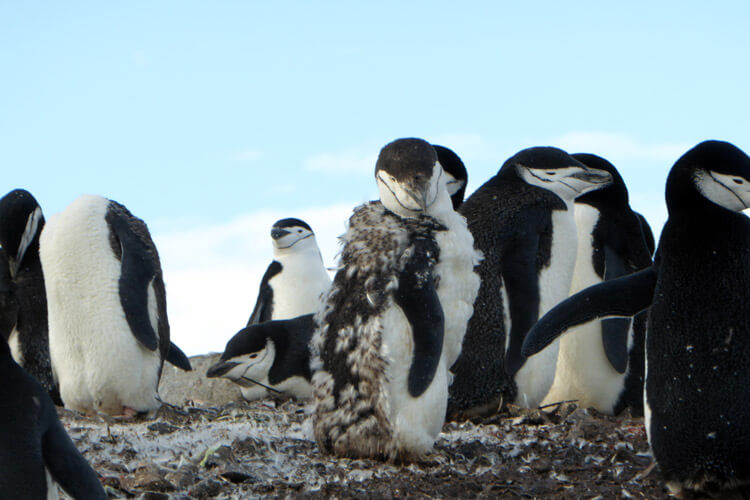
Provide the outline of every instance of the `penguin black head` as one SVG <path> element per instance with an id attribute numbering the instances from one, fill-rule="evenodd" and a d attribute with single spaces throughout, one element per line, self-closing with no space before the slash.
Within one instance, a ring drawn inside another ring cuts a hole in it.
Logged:
<path id="1" fill-rule="evenodd" d="M 20 268 L 29 249 L 33 246 L 38 246 L 39 236 L 44 225 L 44 218 L 40 207 L 36 200 L 28 191 L 21 189 L 16 189 L 5 195 L 0 201 L 0 244 L 5 250 L 14 276 Z M 38 251 L 31 254 L 38 256 Z"/>
<path id="2" fill-rule="evenodd" d="M 615 206 L 620 207 L 627 206 L 629 202 L 628 192 L 624 181 L 615 167 L 607 160 L 597 155 L 585 153 L 577 153 L 570 156 L 591 168 L 608 172 L 612 178 L 612 182 L 605 187 L 584 194 L 575 199 L 577 203 L 585 203 L 596 207 L 609 206 Z"/>
<path id="3" fill-rule="evenodd" d="M 447 147 L 432 144 L 437 154 L 439 162 L 443 168 L 446 179 L 446 183 L 454 210 L 457 210 L 463 201 L 465 193 L 468 178 L 467 171 L 462 161 L 456 153 Z"/>
<path id="4" fill-rule="evenodd" d="M 610 173 L 604 170 L 588 167 L 562 150 L 554 147 L 533 147 L 521 151 L 506 161 L 498 174 L 505 175 L 512 175 L 520 178 L 528 184 L 551 191 L 564 200 L 570 201 L 588 192 L 608 186 L 613 181 Z"/>
<path id="5" fill-rule="evenodd" d="M 427 142 L 421 139 L 409 138 L 395 140 L 381 149 L 376 165 L 375 174 L 380 194 L 380 200 L 387 209 L 403 217 L 415 217 L 430 211 L 439 199 L 445 180 L 435 149 Z"/>
<path id="6" fill-rule="evenodd" d="M 737 147 L 727 142 L 710 140 L 699 144 L 684 154 L 675 164 L 669 174 L 666 187 L 666 198 L 669 211 L 685 208 L 694 208 L 701 205 L 700 199 L 705 199 L 728 210 L 738 212 L 750 207 L 750 157 Z"/>
<path id="7" fill-rule="evenodd" d="M 266 379 L 275 358 L 275 346 L 269 335 L 269 329 L 265 323 L 260 323 L 242 329 L 230 339 L 219 361 L 207 370 L 207 378 L 222 377 L 228 378 L 239 385 L 250 386 L 256 381 Z"/>
<path id="8" fill-rule="evenodd" d="M 314 234 L 309 225 L 300 219 L 292 218 L 285 218 L 274 223 L 271 230 L 271 235 L 275 249 L 286 249 L 293 246 L 302 240 L 309 238 L 314 238 Z"/>

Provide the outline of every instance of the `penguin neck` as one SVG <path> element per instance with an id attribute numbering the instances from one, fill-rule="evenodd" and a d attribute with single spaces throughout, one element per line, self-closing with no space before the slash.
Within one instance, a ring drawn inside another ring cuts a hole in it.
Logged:
<path id="1" fill-rule="evenodd" d="M 290 247 L 282 248 L 273 247 L 273 251 L 274 259 L 282 263 L 289 258 L 297 258 L 302 257 L 306 259 L 318 259 L 322 263 L 322 257 L 314 235 L 308 237 L 298 241 Z"/>

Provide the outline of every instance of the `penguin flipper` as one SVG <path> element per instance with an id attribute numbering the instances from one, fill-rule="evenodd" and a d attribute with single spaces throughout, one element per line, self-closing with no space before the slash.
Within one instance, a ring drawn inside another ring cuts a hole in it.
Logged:
<path id="1" fill-rule="evenodd" d="M 172 342 L 170 342 L 165 360 L 175 366 L 185 371 L 191 371 L 192 369 L 189 359 L 182 350 L 178 347 Z"/>
<path id="2" fill-rule="evenodd" d="M 148 288 L 155 276 L 157 269 L 151 249 L 147 246 L 143 239 L 143 235 L 137 234 L 133 226 L 133 217 L 128 218 L 126 214 L 119 210 L 109 210 L 106 217 L 112 231 L 119 241 L 121 250 L 121 272 L 119 280 L 119 289 L 120 301 L 132 334 L 146 348 L 152 351 L 156 350 L 159 344 L 157 334 L 151 322 L 149 311 L 149 297 Z M 143 227 L 140 232 L 146 231 L 145 237 L 149 238 L 143 222 L 138 220 Z"/>
<path id="3" fill-rule="evenodd" d="M 17 322 L 18 306 L 14 291 L 15 287 L 11 278 L 10 267 L 7 255 L 3 248 L 0 246 L 0 336 L 7 342 Z"/>
<path id="4" fill-rule="evenodd" d="M 526 334 L 538 319 L 540 296 L 536 262 L 539 240 L 539 235 L 528 236 L 517 239 L 515 243 L 502 258 L 502 275 L 508 300 L 509 313 L 511 322 L 510 332 L 505 333 L 509 336 L 508 343 L 508 348 L 505 354 L 506 371 L 509 376 L 513 377 L 524 364 L 526 357 L 522 352 L 522 345 Z"/>
<path id="5" fill-rule="evenodd" d="M 444 313 L 436 289 L 432 272 L 435 252 L 429 252 L 434 246 L 434 242 L 417 237 L 414 242 L 414 254 L 399 275 L 398 288 L 394 294 L 395 303 L 401 308 L 411 327 L 414 347 L 413 357 L 408 376 L 408 389 L 411 396 L 416 398 L 423 394 L 433 380 L 441 358 L 444 338 Z"/>
<path id="6" fill-rule="evenodd" d="M 246 326 L 271 320 L 272 314 L 273 291 L 269 283 L 270 279 L 282 271 L 282 265 L 277 261 L 273 261 L 268 267 L 261 281 L 258 295 L 255 306 L 251 314 Z"/>
<path id="7" fill-rule="evenodd" d="M 576 293 L 553 308 L 538 321 L 528 333 L 523 343 L 522 353 L 526 356 L 530 356 L 542 350 L 570 327 L 607 316 L 631 317 L 649 307 L 652 301 L 657 275 L 655 265 L 641 271 L 595 285 Z"/>
<path id="8" fill-rule="evenodd" d="M 628 334 L 632 320 L 629 318 L 606 318 L 601 321 L 601 333 L 604 350 L 608 360 L 615 370 L 619 373 L 623 373 L 626 371 L 628 362 Z M 604 245 L 605 265 L 604 280 L 609 281 L 628 274 L 627 266 L 624 260 L 613 248 L 608 245 Z"/>
<path id="9" fill-rule="evenodd" d="M 637 216 L 639 224 L 641 228 L 643 238 L 648 249 L 650 254 L 653 256 L 655 249 L 655 241 L 653 233 L 651 228 L 649 224 L 643 215 L 635 211 L 635 215 Z"/>
<path id="10" fill-rule="evenodd" d="M 47 400 L 44 409 L 49 424 L 42 438 L 42 452 L 45 465 L 55 482 L 59 484 L 67 494 L 76 499 L 104 499 L 108 498 L 96 474 L 81 453 L 77 449 L 58 418 L 55 409 Z"/>

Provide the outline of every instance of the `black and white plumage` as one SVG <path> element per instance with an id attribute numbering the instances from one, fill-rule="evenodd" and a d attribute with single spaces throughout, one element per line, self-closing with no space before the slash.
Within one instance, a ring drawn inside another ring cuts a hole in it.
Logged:
<path id="1" fill-rule="evenodd" d="M 330 276 L 325 268 L 315 235 L 310 226 L 302 220 L 294 218 L 287 218 L 276 221 L 271 230 L 273 245 L 274 259 L 268 267 L 262 279 L 256 303 L 246 326 L 269 320 L 288 319 L 315 312 L 319 306 L 323 294 L 327 292 L 331 282 Z"/>
<path id="2" fill-rule="evenodd" d="M 458 356 L 465 328 L 480 281 L 472 269 L 481 257 L 473 248 L 473 240 L 464 219 L 453 210 L 437 155 L 429 144 L 419 139 L 400 139 L 384 147 L 375 166 L 381 201 L 371 202 L 356 208 L 344 236 L 339 268 L 323 308 L 316 316 L 317 329 L 312 342 L 312 355 L 315 438 L 323 451 L 340 455 L 389 457 L 421 455 L 430 449 L 443 424 L 450 376 L 448 368 Z"/>
<path id="3" fill-rule="evenodd" d="M 536 147 L 523 150 L 507 160 L 497 174 L 483 185 L 462 204 L 459 211 L 466 218 L 477 247 L 485 256 L 478 269 L 482 282 L 463 344 L 462 354 L 452 369 L 456 376 L 450 389 L 449 418 L 460 418 L 494 412 L 502 400 L 532 407 L 540 403 L 552 384 L 557 354 L 557 343 L 550 346 L 540 358 L 527 362 L 520 352 L 524 336 L 539 316 L 568 295 L 576 257 L 576 233 L 572 205 L 576 197 L 591 190 L 603 187 L 611 181 L 607 172 L 588 168 L 560 149 L 549 147 Z"/>
<path id="4" fill-rule="evenodd" d="M 0 242 L 6 257 L 3 261 L 12 283 L 12 300 L 16 303 L 15 317 L 3 317 L 3 321 L 13 325 L 6 338 L 14 359 L 44 386 L 56 404 L 61 404 L 57 387 L 52 375 L 49 351 L 47 308 L 43 274 L 39 256 L 39 238 L 45 222 L 41 208 L 36 200 L 28 191 L 17 189 L 5 195 L 0 201 Z"/>
<path id="5" fill-rule="evenodd" d="M 443 168 L 446 176 L 446 184 L 454 210 L 458 210 L 458 208 L 463 202 L 468 180 L 468 174 L 465 165 L 457 154 L 452 150 L 444 146 L 432 144 L 438 156 L 438 160 Z"/>
<path id="6" fill-rule="evenodd" d="M 523 351 L 530 356 L 571 326 L 596 318 L 612 316 L 631 316 L 649 307 L 646 338 L 646 359 L 644 405 L 644 420 L 652 452 L 670 489 L 677 493 L 686 488 L 724 496 L 739 488 L 746 498 L 750 480 L 750 438 L 746 431 L 750 424 L 747 401 L 750 397 L 750 305 L 750 221 L 741 211 L 750 207 L 750 157 L 728 142 L 706 141 L 691 149 L 675 163 L 667 179 L 666 198 L 669 217 L 662 231 L 653 266 L 637 273 L 590 287 L 567 299 L 541 319 L 527 337 Z"/>
<path id="7" fill-rule="evenodd" d="M 2 406 L 0 413 L 0 491 L 3 498 L 33 499 L 58 498 L 56 482 L 74 499 L 107 499 L 106 495 L 96 475 L 67 434 L 57 415 L 55 407 L 46 390 L 31 376 L 13 361 L 8 344 L 0 339 L 0 399 Z"/>
<path id="8" fill-rule="evenodd" d="M 167 360 L 184 369 L 191 369 L 186 356 L 170 341 L 166 305 L 166 295 L 158 253 L 144 222 L 131 214 L 123 205 L 99 196 L 84 195 L 78 198 L 62 212 L 52 217 L 41 234 L 40 255 L 44 271 L 49 313 L 50 349 L 53 370 L 60 385 L 60 393 L 65 407 L 83 411 L 100 411 L 116 415 L 129 408 L 138 412 L 153 412 L 160 406 L 157 389 L 163 361 Z"/>
<path id="9" fill-rule="evenodd" d="M 561 338 L 554 381 L 542 404 L 550 404 L 558 401 L 576 400 L 581 407 L 592 407 L 606 414 L 616 414 L 629 406 L 637 416 L 643 413 L 643 385 L 645 316 L 637 321 L 627 318 L 614 318 L 590 322 L 576 327 L 575 331 Z M 651 253 L 640 215 L 630 209 L 626 185 L 616 168 L 603 158 L 589 154 L 574 154 L 573 157 L 590 167 L 609 172 L 614 180 L 607 187 L 587 193 L 575 200 L 575 214 L 578 237 L 578 248 L 571 288 L 571 294 L 605 280 L 609 280 L 647 268 L 652 264 Z"/>
<path id="10" fill-rule="evenodd" d="M 314 328 L 313 314 L 307 314 L 292 319 L 268 321 L 251 325 L 241 330 L 230 339 L 219 361 L 210 368 L 207 373 L 208 378 L 224 377 L 240 385 L 243 397 L 247 400 L 259 399 L 269 395 L 269 387 L 275 392 L 301 399 L 309 398 L 311 394 L 310 351 L 309 346 Z"/>

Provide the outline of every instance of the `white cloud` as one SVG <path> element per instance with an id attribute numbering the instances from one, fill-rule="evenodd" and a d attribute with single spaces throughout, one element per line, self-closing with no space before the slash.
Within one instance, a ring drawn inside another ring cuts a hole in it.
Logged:
<path id="1" fill-rule="evenodd" d="M 223 351 L 226 343 L 246 322 L 255 303 L 260 280 L 272 258 L 270 227 L 277 219 L 293 216 L 307 221 L 315 232 L 326 266 L 333 267 L 338 249 L 338 237 L 345 231 L 346 223 L 355 204 L 339 204 L 333 206 L 298 210 L 293 213 L 272 211 L 261 211 L 243 215 L 222 224 L 178 231 L 154 233 L 153 237 L 159 251 L 166 283 L 168 311 L 173 341 L 189 355 Z"/>
<path id="2" fill-rule="evenodd" d="M 379 150 L 365 152 L 354 150 L 347 150 L 336 153 L 324 153 L 313 155 L 304 162 L 305 169 L 316 172 L 330 173 L 335 174 L 344 172 L 367 173 L 374 172 L 375 164 Z"/>
<path id="3" fill-rule="evenodd" d="M 684 143 L 645 143 L 627 134 L 600 132 L 571 132 L 553 139 L 550 143 L 572 153 L 583 152 L 588 152 L 601 155 L 615 162 L 618 160 L 643 159 L 667 162 L 670 166 L 675 161 L 692 146 Z"/>

